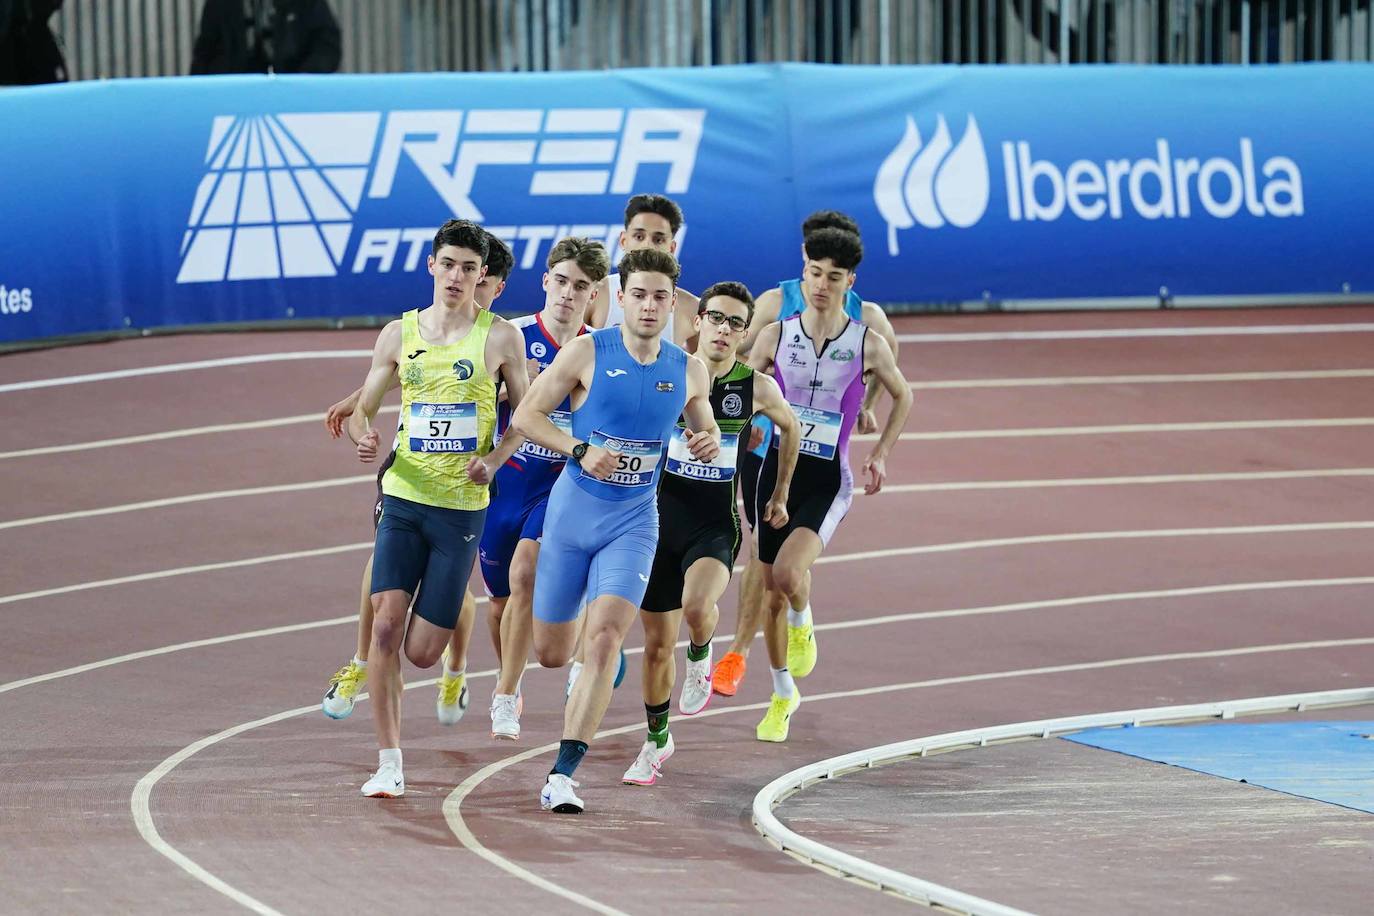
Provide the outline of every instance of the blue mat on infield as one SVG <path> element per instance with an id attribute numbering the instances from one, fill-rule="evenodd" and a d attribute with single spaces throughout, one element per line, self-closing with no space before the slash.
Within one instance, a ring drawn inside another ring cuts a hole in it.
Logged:
<path id="1" fill-rule="evenodd" d="M 1298 796 L 1374 813 L 1374 737 L 1374 722 L 1316 721 L 1260 724 L 1220 723 L 1216 724 L 1092 729 L 1066 736 L 1065 740 L 1255 785 Z"/>

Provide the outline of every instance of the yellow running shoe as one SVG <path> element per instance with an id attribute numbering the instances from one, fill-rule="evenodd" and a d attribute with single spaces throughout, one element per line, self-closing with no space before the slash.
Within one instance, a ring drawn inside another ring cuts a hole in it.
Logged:
<path id="1" fill-rule="evenodd" d="M 757 740 L 769 742 L 784 742 L 788 736 L 791 716 L 800 705 L 802 699 L 799 691 L 794 688 L 792 698 L 784 698 L 773 693 L 767 713 L 756 729 Z"/>
<path id="2" fill-rule="evenodd" d="M 335 719 L 344 719 L 352 713 L 356 697 L 365 685 L 367 677 L 366 668 L 360 666 L 352 660 L 331 677 L 330 686 L 322 701 L 322 710 L 326 716 Z"/>
<path id="3" fill-rule="evenodd" d="M 817 659 L 817 646 L 812 622 L 801 626 L 788 626 L 787 667 L 794 678 L 804 678 L 814 669 Z"/>
<path id="4" fill-rule="evenodd" d="M 466 683 L 465 673 L 451 676 L 446 673 L 450 654 L 446 647 L 442 657 L 443 672 L 438 680 L 438 695 L 436 703 L 436 716 L 442 725 L 452 725 L 461 720 L 469 704 L 469 693 Z"/>

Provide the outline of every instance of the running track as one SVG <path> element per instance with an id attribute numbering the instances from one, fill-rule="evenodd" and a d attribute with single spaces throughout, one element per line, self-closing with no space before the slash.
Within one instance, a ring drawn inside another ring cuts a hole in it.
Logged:
<path id="1" fill-rule="evenodd" d="M 561 722 L 562 672 L 530 672 L 522 742 L 495 744 L 485 730 L 493 653 L 479 621 L 469 664 L 474 698 L 468 718 L 451 730 L 436 725 L 427 673 L 409 671 L 404 726 L 408 795 L 395 803 L 363 800 L 357 790 L 375 762 L 369 709 L 332 723 L 316 709 L 326 678 L 351 652 L 357 580 L 369 546 L 372 486 L 346 446 L 326 439 L 319 416 L 360 380 L 365 359 L 308 355 L 370 348 L 371 331 L 155 337 L 0 358 L 1 435 L 0 764 L 8 791 L 0 803 L 0 911 L 268 912 L 498 906 L 512 912 L 590 907 L 636 913 L 672 907 L 691 912 L 897 912 L 910 904 L 809 868 L 767 846 L 749 822 L 754 792 L 777 775 L 811 761 L 901 738 L 1054 716 L 1374 684 L 1374 308 L 903 318 L 901 364 L 918 391 L 907 435 L 890 462 L 890 492 L 858 500 L 815 577 L 821 659 L 784 747 L 752 740 L 768 687 L 761 643 L 740 695 L 674 727 L 678 750 L 656 788 L 618 785 L 643 736 L 636 654 L 598 740 L 580 772 L 588 814 L 559 820 L 538 811 L 536 799 Z M 962 867 L 958 876 L 998 901 L 1081 913 L 1111 909 L 1119 891 L 1098 871 L 1069 874 L 1049 850 L 1086 841 L 1070 820 L 1047 818 L 1028 832 L 978 835 L 984 871 Z M 962 841 L 959 816 L 913 831 L 916 795 L 889 777 L 875 800 L 822 790 L 783 804 L 826 841 L 882 846 L 912 873 Z M 1369 899 L 1369 845 L 1311 856 L 1282 880 L 1273 908 L 1343 911 L 1353 885 Z M 1053 741 L 1001 753 L 1019 777 L 1062 763 Z M 1157 882 L 1146 905 L 1191 900 L 1186 883 Z M 1284 865 L 1251 857 L 1239 888 Z M 124 370 L 203 361 L 215 364 L 146 375 Z M 1159 855 L 1150 867 L 1187 878 L 1185 864 Z M 1242 910 L 1240 898 L 1208 897 L 1212 911 Z M 734 624 L 734 590 L 722 607 L 722 634 Z M 237 357 L 307 353 L 244 363 Z"/>

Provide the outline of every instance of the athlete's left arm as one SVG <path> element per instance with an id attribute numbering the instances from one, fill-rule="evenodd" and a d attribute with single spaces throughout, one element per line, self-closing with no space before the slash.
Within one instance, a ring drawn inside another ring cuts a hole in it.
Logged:
<path id="1" fill-rule="evenodd" d="M 699 297 L 685 290 L 679 288 L 676 292 L 676 300 L 674 310 L 674 331 L 673 340 L 690 354 L 695 352 L 698 345 L 698 335 L 695 322 L 699 306 Z"/>
<path id="2" fill-rule="evenodd" d="M 866 301 L 862 305 L 862 323 L 871 330 L 880 334 L 889 345 L 895 360 L 899 352 L 899 345 L 889 317 L 881 307 L 874 303 Z M 871 383 L 867 386 L 864 400 L 857 424 L 859 433 L 870 434 L 877 431 L 875 408 L 883 386 Z"/>
<path id="3" fill-rule="evenodd" d="M 687 446 L 693 457 L 699 461 L 710 462 L 720 453 L 720 433 L 710 401 L 711 381 L 709 372 L 701 359 L 688 355 L 687 360 L 687 378 L 688 396 L 683 412 L 686 418 L 686 430 L 689 434 Z"/>
<path id="4" fill-rule="evenodd" d="M 861 468 L 871 476 L 864 489 L 867 495 L 874 495 L 880 491 L 886 479 L 885 459 L 897 442 L 907 419 L 912 403 L 912 395 L 910 387 L 897 365 L 891 348 L 881 335 L 867 334 L 864 345 L 864 371 L 867 378 L 875 378 L 893 399 L 893 405 L 878 441 Z"/>
<path id="5" fill-rule="evenodd" d="M 489 372 L 501 378 L 512 410 L 517 407 L 526 394 L 529 384 L 525 358 L 524 336 L 505 319 L 496 318 L 491 326 L 486 343 L 486 359 Z M 498 470 L 515 452 L 525 440 L 512 429 L 508 429 L 500 444 L 485 456 L 474 457 L 468 464 L 467 471 L 469 479 L 478 484 L 488 484 Z"/>
<path id="6" fill-rule="evenodd" d="M 768 417 L 773 423 L 780 437 L 778 465 L 774 490 L 764 510 L 763 519 L 777 529 L 783 528 L 788 522 L 787 504 L 790 492 L 790 485 L 798 459 L 800 440 L 800 425 L 793 409 L 783 396 L 780 388 L 772 377 L 757 372 L 754 377 L 754 404 L 758 411 Z"/>

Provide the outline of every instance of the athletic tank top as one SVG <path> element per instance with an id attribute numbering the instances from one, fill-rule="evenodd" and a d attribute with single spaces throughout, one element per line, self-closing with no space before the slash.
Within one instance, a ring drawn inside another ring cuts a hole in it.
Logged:
<path id="1" fill-rule="evenodd" d="M 775 377 L 785 397 L 798 415 L 802 431 L 801 454 L 825 460 L 839 459 L 847 467 L 849 438 L 862 405 L 864 394 L 863 376 L 864 348 L 867 328 L 850 318 L 837 337 L 825 342 L 819 356 L 798 315 L 783 321 L 775 357 Z"/>
<path id="2" fill-rule="evenodd" d="M 525 343 L 526 358 L 534 360 L 539 364 L 541 371 L 547 370 L 561 348 L 544 326 L 540 313 L 513 319 L 511 323 L 522 332 Z M 511 459 L 526 472 L 537 477 L 546 477 L 549 488 L 566 460 L 564 455 L 550 450 L 526 439 Z M 568 398 L 548 416 L 558 428 L 571 435 L 571 406 Z M 493 444 L 498 444 L 509 427 L 511 410 L 508 402 L 499 402 L 497 408 L 497 421 Z M 577 333 L 587 333 L 585 326 Z"/>
<path id="3" fill-rule="evenodd" d="M 668 448 L 662 490 L 694 490 L 699 493 L 704 485 L 709 493 L 720 489 L 731 492 L 735 480 L 740 439 L 753 413 L 754 370 L 737 360 L 729 373 L 713 382 L 710 399 L 714 415 L 721 432 L 721 449 L 717 458 L 706 464 L 692 457 L 686 446 L 685 418 L 680 420 Z"/>
<path id="4" fill-rule="evenodd" d="M 605 482 L 584 474 L 577 460 L 568 460 L 565 470 L 584 491 L 607 500 L 652 499 L 662 466 L 665 449 L 687 400 L 687 354 L 673 343 L 661 342 L 658 358 L 650 365 L 641 365 L 626 351 L 619 327 L 592 331 L 595 350 L 592 382 L 585 402 L 573 412 L 573 436 L 583 442 L 622 453 L 618 469 Z"/>
<path id="5" fill-rule="evenodd" d="M 604 328 L 616 327 L 624 323 L 624 311 L 618 295 L 621 287 L 618 273 L 614 273 L 607 276 L 608 294 L 610 298 Z M 665 340 L 674 341 L 673 331 L 675 326 L 674 317 L 671 313 L 668 319 L 660 333 L 659 338 L 660 342 Z"/>
<path id="6" fill-rule="evenodd" d="M 779 287 L 783 300 L 777 320 L 781 321 L 802 313 L 806 307 L 802 292 L 800 278 L 779 282 Z M 855 321 L 862 321 L 862 308 L 863 300 L 851 287 L 846 293 L 844 310 L 847 316 Z"/>
<path id="7" fill-rule="evenodd" d="M 426 505 L 452 509 L 477 510 L 488 506 L 488 486 L 471 483 L 465 471 L 470 458 L 491 452 L 496 412 L 496 385 L 485 366 L 485 346 L 494 318 L 489 311 L 478 309 L 472 329 L 460 342 L 443 346 L 426 341 L 420 334 L 417 309 L 402 315 L 402 341 L 399 374 L 402 382 L 401 427 L 398 437 L 395 462 L 383 477 L 383 493 Z"/>

